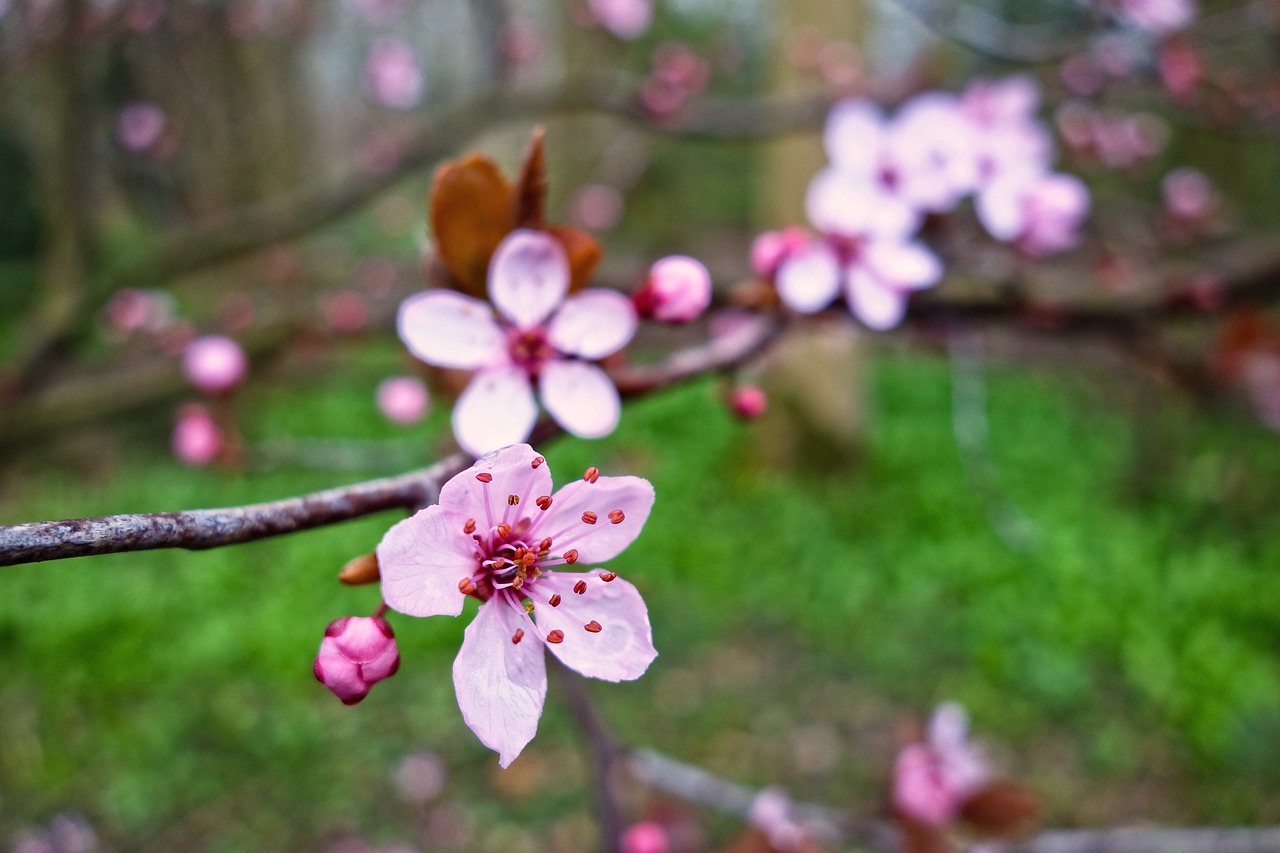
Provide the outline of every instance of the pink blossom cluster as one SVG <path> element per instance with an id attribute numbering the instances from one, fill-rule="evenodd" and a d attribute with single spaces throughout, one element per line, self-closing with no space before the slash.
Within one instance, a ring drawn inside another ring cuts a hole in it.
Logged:
<path id="1" fill-rule="evenodd" d="M 1195 0 L 1120 0 L 1116 10 L 1117 16 L 1125 23 L 1140 30 L 1159 35 L 1166 35 L 1185 28 L 1195 20 L 1197 12 Z"/>
<path id="2" fill-rule="evenodd" d="M 370 97 L 377 102 L 396 109 L 410 109 L 421 101 L 425 85 L 424 74 L 411 46 L 403 39 L 392 37 L 384 37 L 376 40 L 371 47 L 365 65 L 365 87 Z"/>
<path id="3" fill-rule="evenodd" d="M 953 703 L 945 703 L 936 709 L 930 721 L 924 742 L 907 745 L 899 754 L 895 763 L 892 787 L 892 800 L 896 812 L 930 826 L 942 825 L 955 819 L 966 800 L 990 780 L 987 764 L 967 740 L 968 718 L 963 708 Z"/>
<path id="4" fill-rule="evenodd" d="M 665 42 L 655 48 L 652 55 L 650 72 L 641 84 L 639 97 L 643 106 L 654 116 L 665 117 L 676 113 L 693 97 L 705 89 L 710 79 L 711 69 L 710 63 L 687 45 L 677 42 Z"/>
<path id="5" fill-rule="evenodd" d="M 654 7 L 654 0 L 588 0 L 587 7 L 591 20 L 622 40 L 635 40 L 644 35 L 649 29 L 652 22 Z"/>
<path id="6" fill-rule="evenodd" d="M 943 273 L 942 262 L 917 238 L 927 215 L 950 213 L 965 197 L 972 196 L 979 221 L 992 236 L 1034 256 L 1070 249 L 1078 240 L 1077 230 L 1089 208 L 1089 193 L 1077 178 L 1051 171 L 1053 149 L 1048 132 L 1036 115 L 1040 91 L 1030 78 L 1014 77 L 999 81 L 976 80 L 959 96 L 933 91 L 914 96 L 889 116 L 865 98 L 844 99 L 831 109 L 823 135 L 830 164 L 812 180 L 806 198 L 806 214 L 819 235 L 816 239 L 792 229 L 763 235 L 752 250 L 757 273 L 774 280 L 782 302 L 801 314 L 821 310 L 842 294 L 856 317 L 873 329 L 891 329 L 903 319 L 909 293 L 936 285 Z"/>
<path id="7" fill-rule="evenodd" d="M 1105 167 L 1113 169 L 1129 169 L 1140 165 L 1163 151 L 1169 139 L 1169 129 L 1163 120 L 1151 113 L 1129 113 L 1099 110 L 1080 100 L 1069 100 L 1060 105 L 1055 113 L 1055 121 L 1059 134 L 1073 153 L 1084 159 L 1096 160 Z"/>

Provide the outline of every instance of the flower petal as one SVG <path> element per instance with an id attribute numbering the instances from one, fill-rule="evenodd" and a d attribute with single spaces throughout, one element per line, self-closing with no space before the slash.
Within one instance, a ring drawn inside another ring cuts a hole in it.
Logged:
<path id="1" fill-rule="evenodd" d="M 618 423 L 620 411 L 620 401 L 616 387 L 606 373 L 596 365 L 580 362 L 557 360 L 545 364 L 540 375 L 540 395 L 543 404 L 557 422 L 569 432 L 584 438 L 597 438 L 611 433 Z"/>
<path id="2" fill-rule="evenodd" d="M 823 139 L 828 157 L 839 169 L 872 176 L 878 168 L 886 134 L 885 120 L 881 111 L 875 104 L 865 99 L 848 98 L 837 102 L 830 110 L 824 128 Z"/>
<path id="3" fill-rule="evenodd" d="M 907 296 L 896 288 L 885 284 L 861 268 L 854 267 L 847 271 L 847 285 L 846 296 L 850 309 L 859 320 L 874 330 L 887 330 L 898 325 L 905 314 Z"/>
<path id="4" fill-rule="evenodd" d="M 523 620 L 498 596 L 483 604 L 466 630 L 461 648 L 453 667 L 453 678 L 458 702 L 465 721 L 482 743 L 499 753 L 501 767 L 507 767 L 534 736 L 545 699 L 547 684 L 543 644 L 532 631 L 527 632 L 521 642 L 513 643 L 512 638 Z"/>
<path id="5" fill-rule="evenodd" d="M 942 274 L 942 264 L 935 255 L 918 242 L 874 241 L 864 247 L 865 263 L 879 279 L 901 288 L 915 289 L 929 287 L 937 283 Z"/>
<path id="6" fill-rule="evenodd" d="M 583 675 L 615 682 L 635 679 L 644 673 L 656 656 L 646 605 L 635 587 L 620 577 L 606 583 L 595 573 L 568 573 L 554 572 L 539 580 L 536 588 L 559 594 L 562 600 L 557 608 L 538 603 L 534 612 L 537 623 L 544 633 L 557 629 L 564 633 L 563 643 L 548 643 L 548 649 L 565 664 Z M 592 621 L 598 623 L 602 629 L 599 633 L 587 632 L 582 626 Z M 581 580 L 587 584 L 587 590 L 582 596 L 573 592 L 574 585 Z"/>
<path id="7" fill-rule="evenodd" d="M 477 456 L 507 445 L 520 442 L 528 437 L 537 419 L 537 406 L 528 379 L 522 371 L 514 368 L 498 368 L 482 371 L 476 374 L 455 405 L 452 420 L 455 437 L 467 452 Z"/>
<path id="8" fill-rule="evenodd" d="M 360 665 L 350 661 L 342 655 L 331 638 L 326 637 L 321 643 L 317 657 L 313 665 L 313 675 L 346 704 L 354 704 L 364 698 L 370 690 L 370 684 L 362 677 Z"/>
<path id="9" fill-rule="evenodd" d="M 471 577 L 477 567 L 473 541 L 462 532 L 466 517 L 460 517 L 438 505 L 433 505 L 394 525 L 385 535 L 376 550 L 381 578 L 382 595 L 388 606 L 412 616 L 459 615 L 466 597 L 457 590 L 460 580 Z"/>
<path id="10" fill-rule="evenodd" d="M 636 313 L 631 301 L 620 293 L 596 288 L 567 299 L 552 319 L 548 328 L 548 339 L 559 351 L 591 360 L 599 359 L 618 351 L 628 343 L 635 334 L 637 324 Z"/>
<path id="11" fill-rule="evenodd" d="M 569 286 L 570 272 L 566 255 L 561 243 L 548 233 L 519 228 L 507 236 L 495 251 L 489 273 L 489 295 L 494 304 L 504 316 L 522 329 L 540 325 L 563 300 Z"/>
<path id="12" fill-rule="evenodd" d="M 528 444 L 519 444 L 505 447 L 482 456 L 473 466 L 452 478 L 441 488 L 439 505 L 457 518 L 474 518 L 482 530 L 490 523 L 489 518 L 500 521 L 508 511 L 508 496 L 514 494 L 519 498 L 520 516 L 536 515 L 537 509 L 530 509 L 539 497 L 552 494 L 552 478 L 545 460 L 535 467 L 533 463 L 540 457 Z M 486 484 L 477 479 L 478 474 L 489 474 L 492 479 Z"/>
<path id="13" fill-rule="evenodd" d="M 563 553 L 570 548 L 578 549 L 580 562 L 587 564 L 599 563 L 612 559 L 628 547 L 639 535 L 651 511 L 655 496 L 653 486 L 645 479 L 631 476 L 613 477 L 602 476 L 594 483 L 579 479 L 561 488 L 553 497 L 553 505 L 546 520 L 538 527 L 538 535 L 553 537 L 553 551 Z M 594 524 L 585 523 L 582 517 L 585 512 L 593 512 L 597 518 Z M 620 520 L 615 524 L 610 513 L 621 512 Z"/>
<path id="14" fill-rule="evenodd" d="M 433 365 L 461 369 L 473 369 L 501 361 L 505 356 L 505 337 L 493 317 L 491 307 L 486 303 L 452 291 L 440 289 L 427 291 L 407 298 L 402 302 L 398 312 L 397 327 L 400 338 L 415 356 Z"/>
<path id="15" fill-rule="evenodd" d="M 784 260 L 778 271 L 776 287 L 781 301 L 792 309 L 801 313 L 812 313 L 826 307 L 836 296 L 839 290 L 840 276 L 839 263 L 834 253 L 821 242 L 815 243 Z"/>

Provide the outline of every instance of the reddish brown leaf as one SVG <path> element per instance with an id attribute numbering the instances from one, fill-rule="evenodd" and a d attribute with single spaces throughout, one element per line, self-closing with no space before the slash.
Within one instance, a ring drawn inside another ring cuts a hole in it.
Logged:
<path id="1" fill-rule="evenodd" d="M 380 569 L 375 553 L 368 553 L 355 558 L 348 562 L 341 571 L 338 578 L 342 583 L 350 585 L 360 585 L 378 582 L 380 578 Z"/>
<path id="2" fill-rule="evenodd" d="M 906 853 L 954 853 L 954 846 L 941 827 L 930 825 L 901 814 L 895 814 L 895 822 L 901 834 L 902 848 Z"/>
<path id="3" fill-rule="evenodd" d="M 524 159 L 516 189 L 515 202 L 515 222 L 517 227 L 539 229 L 545 228 L 545 201 L 547 190 L 545 159 L 543 147 L 544 128 L 538 127 L 534 131 Z"/>
<path id="4" fill-rule="evenodd" d="M 487 273 L 491 256 L 500 242 L 515 226 L 511 187 L 492 160 L 478 155 L 470 155 L 461 160 L 444 164 L 436 172 L 430 202 L 431 225 L 440 258 L 453 277 L 456 289 L 481 299 L 486 297 Z"/>
<path id="5" fill-rule="evenodd" d="M 593 274 L 601 258 L 602 250 L 598 242 L 586 232 L 567 226 L 553 226 L 546 229 L 560 241 L 568 256 L 571 272 L 570 292 L 574 292 L 586 286 Z"/>
<path id="6" fill-rule="evenodd" d="M 1028 829 L 1037 817 L 1040 807 L 1038 798 L 1027 789 L 1012 781 L 1002 780 L 991 783 L 971 796 L 962 806 L 960 816 L 975 828 L 989 834 L 1004 836 L 1017 834 Z"/>

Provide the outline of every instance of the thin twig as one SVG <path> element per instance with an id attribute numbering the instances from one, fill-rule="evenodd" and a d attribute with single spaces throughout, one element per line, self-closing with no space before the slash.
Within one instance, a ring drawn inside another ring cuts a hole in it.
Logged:
<path id="1" fill-rule="evenodd" d="M 616 789 L 614 767 L 623 754 L 623 750 L 599 712 L 580 676 L 554 658 L 553 668 L 569 709 L 585 735 L 594 766 L 597 807 L 600 821 L 601 849 L 604 853 L 620 853 L 623 824 L 621 807 Z"/>

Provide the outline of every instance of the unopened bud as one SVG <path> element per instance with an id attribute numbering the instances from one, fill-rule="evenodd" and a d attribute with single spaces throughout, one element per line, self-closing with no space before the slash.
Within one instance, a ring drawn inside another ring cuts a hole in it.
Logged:
<path id="1" fill-rule="evenodd" d="M 233 390 L 244 380 L 247 370 L 247 359 L 243 350 L 237 342 L 228 337 L 213 335 L 198 338 L 190 342 L 183 351 L 182 364 L 184 376 L 199 392 L 210 395 L 226 394 Z"/>
<path id="2" fill-rule="evenodd" d="M 338 577 L 341 583 L 351 585 L 360 585 L 378 582 L 380 578 L 380 571 L 376 553 L 369 553 L 356 557 L 345 564 Z"/>
<path id="3" fill-rule="evenodd" d="M 730 407 L 734 414 L 745 420 L 749 420 L 757 418 L 764 414 L 768 406 L 768 399 L 766 394 L 759 386 L 749 385 L 744 385 L 736 388 L 730 393 L 729 402 Z"/>
<path id="4" fill-rule="evenodd" d="M 691 322 L 699 317 L 709 306 L 712 294 L 711 277 L 705 266 L 695 259 L 684 256 L 671 256 L 660 260 L 652 266 L 645 284 L 632 298 L 640 315 L 666 323 L 679 324 Z"/>
<path id="5" fill-rule="evenodd" d="M 345 617 L 332 621 L 327 628 L 313 667 L 314 676 L 347 705 L 357 704 L 367 695 L 372 685 L 394 674 L 399 666 L 399 655 L 391 625 L 380 616 L 367 617 Z"/>

